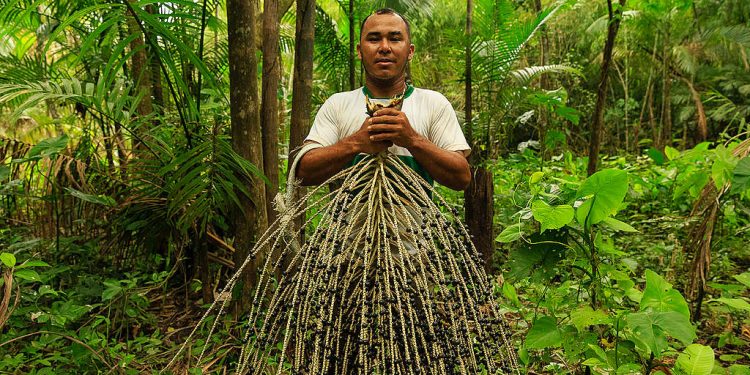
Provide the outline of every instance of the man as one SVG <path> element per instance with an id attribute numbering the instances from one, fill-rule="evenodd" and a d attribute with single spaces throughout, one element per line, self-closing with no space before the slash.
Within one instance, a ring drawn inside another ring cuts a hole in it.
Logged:
<path id="1" fill-rule="evenodd" d="M 296 175 L 304 185 L 320 184 L 355 161 L 355 157 L 361 154 L 375 154 L 387 149 L 397 155 L 430 182 L 435 181 L 455 190 L 464 190 L 469 183 L 471 176 L 466 157 L 471 150 L 463 135 L 451 105 L 444 96 L 436 92 L 412 87 L 406 81 L 406 68 L 414 53 L 414 46 L 411 42 L 409 25 L 405 18 L 391 9 L 380 9 L 366 18 L 361 27 L 357 52 L 366 73 L 365 87 L 357 90 L 335 94 L 326 101 L 320 109 L 305 143 L 320 146 L 306 152 L 299 161 Z M 365 110 L 365 103 L 370 101 L 381 102 L 400 98 L 404 100 L 401 108 L 396 107 L 379 109 L 370 117 Z"/>

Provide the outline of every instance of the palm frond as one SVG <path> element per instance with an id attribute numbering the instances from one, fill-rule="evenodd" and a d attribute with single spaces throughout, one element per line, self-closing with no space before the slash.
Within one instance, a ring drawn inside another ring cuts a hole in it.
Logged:
<path id="1" fill-rule="evenodd" d="M 534 79 L 542 74 L 553 73 L 567 73 L 582 76 L 582 74 L 580 70 L 567 65 L 557 64 L 550 65 L 525 67 L 511 72 L 511 76 L 518 85 L 527 85 Z"/>
<path id="2" fill-rule="evenodd" d="M 338 91 L 344 88 L 344 83 L 348 74 L 349 54 L 348 43 L 341 40 L 340 35 L 335 22 L 332 17 L 325 12 L 321 7 L 316 6 L 315 31 L 315 52 L 317 64 L 316 70 L 324 75 L 326 79 L 330 80 Z"/>
<path id="3" fill-rule="evenodd" d="M 75 78 L 56 81 L 47 81 L 23 83 L 0 83 L 0 105 L 8 105 L 14 109 L 9 118 L 14 121 L 26 110 L 46 101 L 67 101 L 79 103 L 100 113 L 113 120 L 123 124 L 129 124 L 131 120 L 132 109 L 136 107 L 141 98 L 130 96 L 131 88 L 122 80 L 114 82 L 112 86 L 106 86 L 101 82 L 106 78 L 102 76 L 99 83 L 83 82 Z"/>
<path id="4" fill-rule="evenodd" d="M 502 82 L 507 78 L 513 64 L 519 59 L 521 51 L 542 25 L 549 21 L 566 3 L 560 2 L 552 7 L 541 12 L 531 21 L 512 23 L 500 20 L 498 28 L 492 40 L 477 40 L 472 45 L 472 52 L 475 57 L 476 68 L 486 80 Z M 505 1 L 500 1 L 498 7 L 498 13 L 506 12 L 504 7 Z"/>

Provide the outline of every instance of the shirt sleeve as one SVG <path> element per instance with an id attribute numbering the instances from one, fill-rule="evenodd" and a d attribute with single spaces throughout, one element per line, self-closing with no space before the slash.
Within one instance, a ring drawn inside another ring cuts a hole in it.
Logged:
<path id="1" fill-rule="evenodd" d="M 305 140 L 305 142 L 311 141 L 320 144 L 325 147 L 332 145 L 338 142 L 340 133 L 338 124 L 340 123 L 337 115 L 334 95 L 326 100 L 317 113 L 310 131 Z"/>
<path id="2" fill-rule="evenodd" d="M 462 151 L 466 157 L 470 153 L 471 149 L 467 142 L 460 126 L 458 120 L 450 102 L 443 96 L 438 93 L 438 98 L 429 132 L 430 141 L 439 147 L 449 151 Z"/>

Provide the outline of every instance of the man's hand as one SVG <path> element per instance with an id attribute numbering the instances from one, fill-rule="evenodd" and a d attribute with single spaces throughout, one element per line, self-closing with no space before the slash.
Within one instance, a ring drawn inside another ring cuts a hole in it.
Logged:
<path id="1" fill-rule="evenodd" d="M 398 109 L 392 108 L 383 108 L 374 113 L 374 115 L 365 121 L 370 135 L 369 139 L 375 142 L 389 141 L 397 145 L 408 149 L 415 145 L 422 137 L 412 128 L 406 115 Z"/>
<path id="2" fill-rule="evenodd" d="M 297 177 L 301 179 L 303 185 L 315 185 L 320 184 L 346 167 L 354 158 L 358 154 L 362 153 L 375 154 L 383 151 L 394 144 L 390 141 L 374 141 L 370 139 L 369 124 L 369 117 L 363 123 L 359 130 L 353 134 L 332 145 L 311 150 L 304 155 L 300 160 L 297 169 Z"/>
<path id="3" fill-rule="evenodd" d="M 376 154 L 385 150 L 394 144 L 389 140 L 383 140 L 373 139 L 371 136 L 370 125 L 372 117 L 369 118 L 365 119 L 359 130 L 350 136 L 344 139 L 345 142 L 353 142 L 354 146 L 358 151 L 358 152 L 370 154 Z"/>

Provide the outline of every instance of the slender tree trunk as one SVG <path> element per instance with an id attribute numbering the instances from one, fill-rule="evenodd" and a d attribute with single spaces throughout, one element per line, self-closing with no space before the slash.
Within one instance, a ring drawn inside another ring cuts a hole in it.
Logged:
<path id="1" fill-rule="evenodd" d="M 696 90 L 694 85 L 692 81 L 686 78 L 681 77 L 688 87 L 696 109 L 697 124 L 696 129 L 697 130 L 696 135 L 694 138 L 698 143 L 705 141 L 707 138 L 707 118 L 704 106 L 701 99 L 700 93 Z M 687 145 L 682 145 L 686 148 L 687 148 Z"/>
<path id="2" fill-rule="evenodd" d="M 291 164 L 297 148 L 301 146 L 310 128 L 311 122 L 312 69 L 313 65 L 315 6 L 315 0 L 298 0 L 297 4 L 296 31 L 295 36 L 296 40 L 294 62 L 293 89 L 291 116 L 289 148 L 289 159 Z M 300 237 L 304 238 L 304 229 L 302 225 L 304 221 L 304 214 L 297 221 L 297 226 L 300 230 Z M 297 197 L 301 196 L 304 190 L 299 187 Z"/>
<path id="3" fill-rule="evenodd" d="M 663 75 L 662 110 L 662 114 L 661 118 L 662 122 L 662 133 L 660 138 L 663 143 L 660 143 L 658 148 L 662 149 L 666 146 L 671 146 L 673 137 L 672 132 L 672 118 L 671 95 L 672 80 L 671 71 L 671 60 L 669 48 L 669 43 L 670 37 L 668 30 L 664 40 L 663 59 L 664 67 Z"/>
<path id="4" fill-rule="evenodd" d="M 142 32 L 134 15 L 132 14 L 127 17 L 128 33 L 138 35 L 130 44 L 130 49 L 136 52 L 132 55 L 131 62 L 131 69 L 132 73 L 131 77 L 137 88 L 137 93 L 144 95 L 139 103 L 137 109 L 138 114 L 142 116 L 148 116 L 152 111 L 152 107 L 150 83 L 151 78 L 148 67 L 148 61 Z M 129 0 L 133 6 L 137 6 L 136 0 Z"/>
<path id="5" fill-rule="evenodd" d="M 262 166 L 262 138 L 259 117 L 259 102 L 258 93 L 256 51 L 254 42 L 255 38 L 255 17 L 257 4 L 257 0 L 227 0 L 227 16 L 228 30 L 231 132 L 233 149 L 256 166 Z M 242 207 L 235 214 L 233 219 L 235 240 L 234 262 L 238 265 L 242 263 L 267 226 L 264 183 L 255 177 L 249 187 L 250 197 L 239 194 Z M 251 291 L 257 280 L 256 270 L 260 257 L 256 257 L 255 262 L 248 267 L 242 277 L 240 298 L 236 303 L 235 313 L 239 314 L 250 305 Z"/>
<path id="6" fill-rule="evenodd" d="M 149 56 L 149 65 L 151 77 L 152 87 L 153 102 L 156 106 L 158 111 L 163 113 L 164 105 L 165 105 L 162 85 L 161 72 L 159 61 L 159 56 L 152 46 L 148 48 Z M 154 15 L 158 15 L 160 5 L 157 3 L 148 5 L 147 8 L 148 12 Z"/>
<path id="7" fill-rule="evenodd" d="M 480 165 L 485 156 L 482 151 L 477 149 L 472 154 L 470 159 L 471 165 L 472 179 L 464 194 L 464 202 L 465 220 L 474 245 L 483 258 L 485 270 L 489 273 L 493 272 L 493 265 L 492 258 L 494 251 L 493 220 L 494 214 L 493 204 L 494 186 L 491 172 Z M 475 144 L 472 121 L 473 117 L 472 108 L 473 104 L 472 73 L 472 53 L 471 49 L 473 16 L 473 0 L 467 0 L 466 31 L 465 62 L 465 130 L 468 142 L 473 148 Z"/>
<path id="8" fill-rule="evenodd" d="M 271 182 L 270 186 L 266 186 L 266 210 L 269 223 L 276 221 L 276 213 L 273 207 L 273 202 L 278 191 L 279 173 L 278 143 L 279 137 L 279 130 L 278 93 L 280 78 L 279 28 L 278 17 L 278 0 L 264 0 L 263 27 L 263 60 L 262 93 L 261 122 L 263 138 L 263 152 L 264 172 Z"/>
<path id="9" fill-rule="evenodd" d="M 542 106 L 539 106 L 538 111 L 538 133 L 540 145 L 540 160 L 543 166 L 546 150 L 546 144 L 545 139 L 549 121 L 549 116 L 546 109 Z M 549 40 L 547 30 L 547 24 L 540 26 L 540 45 L 539 43 L 540 51 L 540 65 L 544 66 L 548 65 L 549 45 Z M 549 81 L 549 77 L 545 74 L 542 74 L 540 78 L 540 88 L 544 90 L 549 90 L 551 85 Z M 541 0 L 534 0 L 534 8 L 538 15 L 542 12 L 542 5 Z"/>
<path id="10" fill-rule="evenodd" d="M 132 35 L 138 35 L 130 44 L 131 51 L 135 51 L 131 58 L 131 78 L 136 88 L 136 92 L 141 95 L 141 99 L 136 109 L 138 116 L 145 117 L 151 114 L 153 110 L 152 106 L 151 91 L 151 81 L 143 34 L 137 21 L 134 14 L 130 13 L 127 18 L 128 32 Z M 142 123 L 136 133 L 143 140 L 148 130 L 142 128 L 146 126 L 146 123 Z M 140 141 L 136 139 L 132 149 L 137 150 L 141 148 Z M 128 0 L 134 7 L 138 5 L 136 0 Z"/>
<path id="11" fill-rule="evenodd" d="M 612 60 L 612 53 L 616 37 L 622 17 L 622 10 L 625 6 L 626 0 L 619 0 L 620 5 L 617 9 L 613 9 L 612 0 L 607 0 L 609 19 L 608 31 L 603 53 L 603 60 L 600 77 L 600 81 L 597 92 L 597 99 L 595 107 L 591 120 L 591 131 L 589 143 L 589 149 L 588 176 L 596 173 L 601 140 L 601 136 L 603 125 L 604 109 L 606 102 L 607 90 L 609 71 Z"/>

